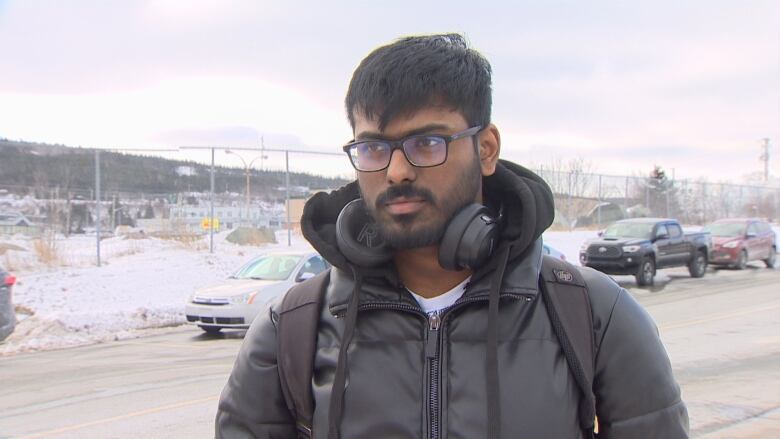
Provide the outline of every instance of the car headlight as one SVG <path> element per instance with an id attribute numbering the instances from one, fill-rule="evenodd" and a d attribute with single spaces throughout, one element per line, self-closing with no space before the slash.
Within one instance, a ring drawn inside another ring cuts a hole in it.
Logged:
<path id="1" fill-rule="evenodd" d="M 736 248 L 739 244 L 739 242 L 737 241 L 732 241 L 723 245 L 724 248 Z"/>
<path id="2" fill-rule="evenodd" d="M 229 302 L 235 304 L 252 304 L 257 293 L 258 292 L 251 292 L 249 293 L 241 294 L 239 295 L 229 297 Z"/>
<path id="3" fill-rule="evenodd" d="M 623 246 L 622 249 L 625 253 L 633 253 L 639 251 L 641 247 L 640 245 L 631 245 L 627 246 Z"/>

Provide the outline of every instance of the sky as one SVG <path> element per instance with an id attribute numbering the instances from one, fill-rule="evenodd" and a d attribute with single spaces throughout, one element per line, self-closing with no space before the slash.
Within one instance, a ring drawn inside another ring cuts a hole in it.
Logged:
<path id="1" fill-rule="evenodd" d="M 493 66 L 493 120 L 502 135 L 502 157 L 533 168 L 583 158 L 594 172 L 617 175 L 647 175 L 657 164 L 679 178 L 742 182 L 746 174 L 764 172 L 760 158 L 764 138 L 770 138 L 770 174 L 780 177 L 780 2 L 774 0 L 604 1 L 421 2 L 400 0 L 389 2 L 337 1 L 121 0 L 75 1 L 0 0 L 0 137 L 95 148 L 169 149 L 181 146 L 261 147 L 278 148 L 340 152 L 340 146 L 353 138 L 342 103 L 352 72 L 368 52 L 403 35 L 460 31 Z M 295 154 L 291 168 L 321 174 L 351 175 L 347 157 Z M 168 157 L 206 161 L 209 154 L 200 150 L 150 152 Z M 284 166 L 282 154 L 271 153 L 261 166 L 270 168 Z M 220 151 L 215 159 L 221 164 L 240 165 L 236 157 Z M 259 156 L 255 151 L 240 151 L 246 163 Z"/>

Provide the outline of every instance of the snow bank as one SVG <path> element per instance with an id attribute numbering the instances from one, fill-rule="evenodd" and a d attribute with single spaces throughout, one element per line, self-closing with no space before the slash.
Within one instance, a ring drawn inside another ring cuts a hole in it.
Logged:
<path id="1" fill-rule="evenodd" d="M 33 251 L 7 251 L 0 263 L 8 265 L 7 260 L 23 268 L 13 270 L 18 279 L 13 294 L 19 321 L 16 331 L 0 346 L 0 356 L 24 351 L 59 348 L 137 336 L 145 329 L 170 327 L 184 323 L 184 302 L 196 288 L 220 282 L 250 259 L 264 252 L 288 248 L 286 232 L 278 235 L 278 243 L 261 247 L 239 246 L 225 241 L 226 233 L 215 234 L 215 254 L 208 253 L 208 237 L 193 243 L 183 243 L 173 240 L 112 238 L 101 241 L 101 267 L 95 267 L 95 240 L 82 237 L 62 239 L 56 244 L 62 261 L 51 266 L 41 265 Z M 294 236 L 293 249 L 311 248 L 300 237 Z M 11 242 L 28 250 L 32 243 L 17 239 Z"/>

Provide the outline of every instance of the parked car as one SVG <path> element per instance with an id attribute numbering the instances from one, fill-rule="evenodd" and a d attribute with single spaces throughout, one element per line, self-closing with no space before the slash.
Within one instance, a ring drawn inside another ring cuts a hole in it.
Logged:
<path id="1" fill-rule="evenodd" d="M 609 274 L 630 274 L 635 276 L 637 284 L 641 286 L 653 285 L 656 269 L 680 266 L 687 266 L 692 277 L 701 277 L 705 275 L 711 247 L 711 237 L 708 232 L 684 233 L 677 220 L 653 218 L 637 218 L 618 221 L 611 225 L 596 239 L 585 242 L 580 249 L 580 260 L 581 264 Z"/>
<path id="2" fill-rule="evenodd" d="M 556 249 L 546 244 L 543 244 L 543 250 L 544 254 L 549 255 L 555 258 L 560 259 L 565 261 L 567 257 L 563 253 Z"/>
<path id="3" fill-rule="evenodd" d="M 208 333 L 216 333 L 224 328 L 247 329 L 258 313 L 272 300 L 285 293 L 296 283 L 313 277 L 331 266 L 320 256 L 313 252 L 267 254 L 253 259 L 238 270 L 223 283 L 196 290 L 188 299 L 185 309 L 186 319 L 189 324 L 196 325 Z"/>
<path id="4" fill-rule="evenodd" d="M 773 268 L 776 262 L 777 244 L 775 233 L 768 222 L 753 218 L 720 219 L 708 225 L 703 229 L 712 234 L 713 248 L 710 262 L 715 265 L 722 265 L 729 266 L 743 270 L 750 261 L 759 260 L 763 261 L 768 268 Z"/>
<path id="5" fill-rule="evenodd" d="M 0 341 L 4 340 L 12 333 L 15 328 L 16 320 L 13 302 L 12 299 L 12 291 L 13 287 L 16 282 L 16 278 L 12 275 L 4 270 L 2 266 L 0 266 Z"/>

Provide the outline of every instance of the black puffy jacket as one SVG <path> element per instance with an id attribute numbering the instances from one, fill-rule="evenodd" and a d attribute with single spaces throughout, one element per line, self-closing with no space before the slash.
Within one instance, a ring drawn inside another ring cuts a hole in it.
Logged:
<path id="1" fill-rule="evenodd" d="M 306 206 L 303 221 L 304 233 L 317 250 L 334 265 L 320 318 L 312 384 L 316 404 L 313 429 L 315 438 L 327 438 L 331 396 L 342 340 L 352 340 L 348 343 L 342 416 L 336 421 L 342 438 L 486 438 L 489 422 L 499 422 L 501 438 L 585 438 L 578 421 L 579 390 L 556 338 L 538 288 L 541 248 L 540 234 L 552 222 L 552 198 L 548 188 L 537 176 L 510 162 L 501 162 L 495 174 L 484 179 L 486 199 L 504 203 L 506 224 L 497 252 L 508 251 L 508 261 L 502 277 L 495 258 L 474 274 L 463 296 L 443 314 L 438 328 L 434 328 L 398 279 L 393 267 L 366 272 L 356 284 L 349 262 L 337 250 L 333 225 L 341 207 L 359 195 L 354 183 L 332 194 L 314 196 Z M 688 415 L 653 321 L 631 296 L 605 275 L 589 269 L 580 269 L 590 292 L 596 347 L 594 391 L 601 439 L 688 438 Z M 279 381 L 276 358 L 276 304 L 252 323 L 220 400 L 216 423 L 216 438 L 296 438 L 295 422 L 286 408 Z M 498 334 L 496 357 L 500 385 L 497 395 L 490 395 L 486 387 L 489 290 L 497 278 L 500 282 L 498 314 L 495 318 Z M 357 321 L 351 334 L 345 334 L 345 318 L 352 293 L 358 293 Z M 488 399 L 497 398 L 500 408 L 500 422 L 488 417 Z"/>

